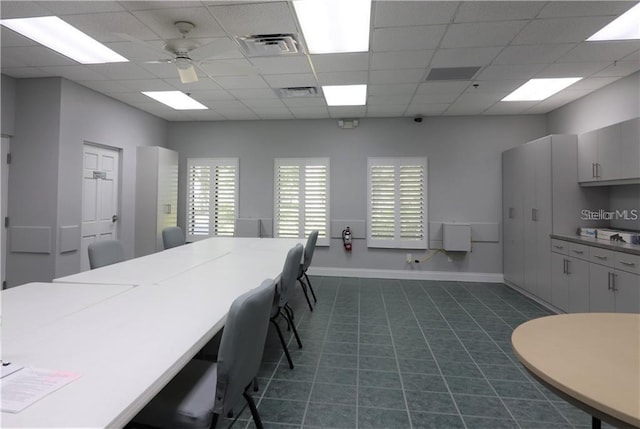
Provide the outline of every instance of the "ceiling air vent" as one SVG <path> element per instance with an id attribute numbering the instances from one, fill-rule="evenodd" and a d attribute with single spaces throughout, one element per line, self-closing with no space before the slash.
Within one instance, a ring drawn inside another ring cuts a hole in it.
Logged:
<path id="1" fill-rule="evenodd" d="M 281 88 L 278 90 L 280 98 L 310 97 L 318 95 L 318 87 L 290 87 L 288 88 Z"/>
<path id="2" fill-rule="evenodd" d="M 300 53 L 300 46 L 297 35 L 291 33 L 287 34 L 271 34 L 261 35 L 239 36 L 236 38 L 249 57 L 254 57 L 277 56 L 295 54 Z"/>
<path id="3" fill-rule="evenodd" d="M 432 68 L 429 73 L 426 79 L 428 81 L 456 80 L 471 80 L 481 67 L 477 66 L 478 67 L 461 67 L 439 68 Z"/>

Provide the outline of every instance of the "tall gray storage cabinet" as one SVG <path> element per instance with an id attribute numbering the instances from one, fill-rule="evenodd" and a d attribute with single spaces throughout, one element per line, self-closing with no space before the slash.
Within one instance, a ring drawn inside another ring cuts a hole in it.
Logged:
<path id="1" fill-rule="evenodd" d="M 142 256 L 163 250 L 162 231 L 165 227 L 177 225 L 178 175 L 178 153 L 162 147 L 138 147 L 136 163 L 136 208 L 135 231 L 135 257 Z"/>
<path id="2" fill-rule="evenodd" d="M 503 152 L 502 160 L 503 206 L 503 268 L 505 281 L 549 303 L 554 304 L 553 300 L 551 276 L 551 242 L 550 233 L 574 235 L 578 226 L 587 226 L 581 219 L 581 210 L 590 207 L 594 202 L 594 195 L 578 185 L 577 137 L 573 135 L 550 135 Z"/>

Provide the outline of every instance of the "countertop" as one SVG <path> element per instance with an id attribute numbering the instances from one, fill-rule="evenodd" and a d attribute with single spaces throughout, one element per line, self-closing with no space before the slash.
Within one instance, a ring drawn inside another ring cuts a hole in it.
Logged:
<path id="1" fill-rule="evenodd" d="M 640 245 L 600 240 L 590 237 L 574 235 L 550 234 L 551 239 L 556 239 L 597 247 L 614 251 L 636 255 L 640 255 Z"/>

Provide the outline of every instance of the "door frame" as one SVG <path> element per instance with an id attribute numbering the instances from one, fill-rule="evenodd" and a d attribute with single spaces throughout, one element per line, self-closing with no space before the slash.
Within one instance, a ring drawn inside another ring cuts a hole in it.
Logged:
<path id="1" fill-rule="evenodd" d="M 10 152 L 11 136 L 5 135 L 1 135 L 0 152 L 0 222 L 3 222 L 0 226 L 0 289 L 4 289 L 6 278 L 7 242 L 7 229 L 5 226 L 5 217 L 8 216 L 8 192 L 9 170 L 9 164 L 7 156 Z"/>

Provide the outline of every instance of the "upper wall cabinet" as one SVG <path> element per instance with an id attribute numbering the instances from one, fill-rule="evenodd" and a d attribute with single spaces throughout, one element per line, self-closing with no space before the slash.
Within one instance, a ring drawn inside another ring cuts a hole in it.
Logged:
<path id="1" fill-rule="evenodd" d="M 634 119 L 582 134 L 578 137 L 578 181 L 584 185 L 607 185 L 640 183 L 640 119 Z"/>

